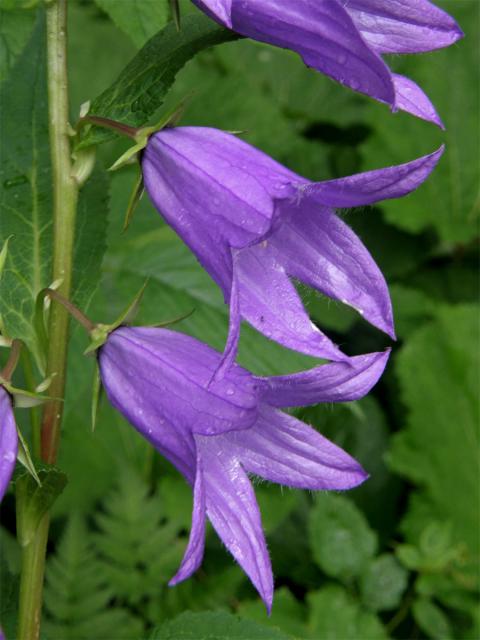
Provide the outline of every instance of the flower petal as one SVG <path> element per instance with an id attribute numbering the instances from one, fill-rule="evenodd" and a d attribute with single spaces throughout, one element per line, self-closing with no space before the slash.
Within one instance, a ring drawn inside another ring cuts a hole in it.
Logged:
<path id="1" fill-rule="evenodd" d="M 155 384 L 156 376 L 139 378 L 131 374 L 134 370 L 127 366 L 130 351 L 110 346 L 108 342 L 100 349 L 99 360 L 101 379 L 109 401 L 136 429 L 144 437 L 186 477 L 190 483 L 194 484 L 195 455 L 195 444 L 192 435 L 189 430 L 173 424 L 165 418 L 165 413 L 162 406 L 162 401 Z"/>
<path id="2" fill-rule="evenodd" d="M 232 28 L 231 19 L 231 6 L 232 0 L 193 0 L 193 2 L 209 16 L 221 24 L 229 28 Z"/>
<path id="3" fill-rule="evenodd" d="M 316 357 L 342 361 L 347 359 L 345 355 L 311 322 L 295 289 L 288 277 L 283 266 L 269 246 L 269 239 L 260 244 L 239 252 L 237 263 L 241 315 L 260 332 L 269 338 L 287 347 Z"/>
<path id="4" fill-rule="evenodd" d="M 420 87 L 409 78 L 396 74 L 392 74 L 396 93 L 396 107 L 417 117 L 433 123 L 440 127 L 441 129 L 445 129 L 443 123 L 430 100 Z"/>
<path id="5" fill-rule="evenodd" d="M 213 128 L 193 127 L 176 127 L 164 129 L 151 137 L 145 151 L 142 163 L 146 188 L 154 203 L 165 218 L 174 228 L 180 223 L 184 232 L 186 223 L 191 226 L 193 234 L 205 223 L 213 240 L 227 242 L 229 246 L 237 248 L 246 246 L 268 232 L 274 213 L 274 200 L 289 197 L 288 185 L 302 179 L 262 152 L 234 135 Z"/>
<path id="6" fill-rule="evenodd" d="M 169 582 L 169 586 L 173 586 L 183 581 L 191 576 L 200 566 L 204 555 L 206 520 L 206 495 L 203 478 L 202 460 L 197 454 L 197 463 L 194 490 L 193 502 L 192 525 L 188 544 L 180 567 L 177 573 Z"/>
<path id="7" fill-rule="evenodd" d="M 4 388 L 0 386 L 0 503 L 3 498 L 6 491 L 15 467 L 18 449 L 18 438 L 14 416 L 10 398 Z"/>
<path id="8" fill-rule="evenodd" d="M 381 272 L 365 246 L 352 230 L 336 215 L 329 209 L 304 200 L 295 208 L 291 207 L 290 214 L 283 225 L 270 238 L 271 247 L 276 251 L 277 260 L 281 260 L 288 274 L 329 296 L 354 308 L 370 323 L 394 338 L 393 317 L 391 303 L 387 285 Z"/>
<path id="9" fill-rule="evenodd" d="M 237 355 L 240 336 L 241 317 L 238 284 L 238 269 L 234 268 L 233 272 L 230 296 L 229 323 L 228 335 L 226 344 L 222 358 L 212 379 L 222 380 L 226 371 L 228 371 L 234 363 Z"/>
<path id="10" fill-rule="evenodd" d="M 427 0 L 341 0 L 366 42 L 379 53 L 416 53 L 429 51 L 449 46 L 462 37 L 463 33 L 453 18 Z"/>
<path id="11" fill-rule="evenodd" d="M 105 380 L 103 384 L 118 387 L 118 378 L 130 378 L 129 386 L 133 387 L 134 399 L 130 402 L 138 409 L 147 411 L 149 420 L 148 429 L 161 429 L 158 425 L 160 418 L 188 433 L 216 434 L 231 429 L 241 429 L 250 427 L 256 419 L 258 395 L 254 379 L 247 371 L 238 366 L 231 367 L 222 380 L 211 380 L 221 361 L 221 355 L 210 347 L 189 336 L 165 329 L 136 327 L 123 327 L 110 334 L 107 343 L 102 347 L 100 361 L 103 380 L 110 371 L 112 377 Z"/>
<path id="12" fill-rule="evenodd" d="M 346 490 L 361 484 L 368 476 L 359 464 L 348 454 L 307 425 L 294 417 L 272 408 L 264 404 L 259 413 L 259 417 L 254 427 L 244 432 L 231 432 L 222 438 L 228 443 L 230 452 L 241 460 L 242 466 L 249 472 L 273 482 L 293 487 L 317 490 Z"/>
<path id="13" fill-rule="evenodd" d="M 357 207 L 378 202 L 382 200 L 402 197 L 418 188 L 428 177 L 438 162 L 444 150 L 443 144 L 437 151 L 407 163 L 357 174 L 343 178 L 299 186 L 300 192 L 323 205 L 341 208 Z"/>
<path id="14" fill-rule="evenodd" d="M 232 457 L 226 445 L 227 441 L 223 437 L 213 438 L 195 436 L 203 462 L 206 493 L 207 515 L 224 544 L 246 573 L 261 596 L 268 610 L 271 609 L 273 594 L 273 578 L 270 560 L 261 523 L 261 517 L 253 488 L 239 461 Z"/>
<path id="15" fill-rule="evenodd" d="M 378 55 L 363 39 L 349 14 L 341 4 L 335 0 L 281 0 L 233 0 L 231 6 L 232 26 L 235 31 L 251 38 L 295 51 L 300 54 L 306 64 L 359 92 L 394 105 L 394 91 L 389 69 Z"/>
<path id="16" fill-rule="evenodd" d="M 305 371 L 289 375 L 268 377 L 259 379 L 264 386 L 265 391 L 262 400 L 275 407 L 287 407 L 302 406 L 328 402 L 343 402 L 356 400 L 366 395 L 377 382 L 384 370 L 390 354 L 390 350 L 350 358 L 349 363 L 330 363 Z"/>

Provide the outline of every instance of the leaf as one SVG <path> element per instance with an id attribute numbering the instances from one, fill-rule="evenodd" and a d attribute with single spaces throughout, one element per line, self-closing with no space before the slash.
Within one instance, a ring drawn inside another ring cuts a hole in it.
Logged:
<path id="1" fill-rule="evenodd" d="M 362 611 L 358 603 L 351 598 L 343 587 L 336 585 L 328 585 L 319 591 L 311 592 L 306 596 L 310 608 L 309 635 L 312 639 L 345 640 L 386 640 L 388 636 L 380 621 L 374 614 Z"/>
<path id="2" fill-rule="evenodd" d="M 109 205 L 109 180 L 105 171 L 97 168 L 80 192 L 77 214 L 73 272 L 72 301 L 81 309 L 87 308 L 91 298 L 97 287 L 101 277 L 101 267 L 104 253 L 106 249 L 106 240 Z"/>
<path id="3" fill-rule="evenodd" d="M 92 638 L 111 638 L 128 640 L 140 637 L 143 629 L 141 622 L 125 610 L 111 603 L 112 591 L 102 571 L 102 566 L 94 554 L 84 520 L 75 512 L 69 519 L 55 554 L 49 558 L 46 571 L 45 600 L 46 618 L 43 624 L 48 638 L 62 638 L 62 640 L 88 640 Z"/>
<path id="4" fill-rule="evenodd" d="M 420 488 L 414 496 L 405 523 L 410 543 L 418 544 L 420 534 L 432 520 L 451 523 L 454 542 L 468 545 L 471 563 L 478 552 L 478 428 L 479 422 L 478 389 L 479 351 L 478 344 L 478 307 L 473 304 L 439 308 L 434 320 L 414 332 L 397 357 L 396 370 L 399 380 L 401 397 L 408 410 L 406 426 L 394 439 L 389 461 L 393 469 L 407 477 Z"/>
<path id="5" fill-rule="evenodd" d="M 305 638 L 307 634 L 306 623 L 306 615 L 307 611 L 305 605 L 297 600 L 292 594 L 287 587 L 282 587 L 275 591 L 274 600 L 274 605 L 271 616 L 265 617 L 265 608 L 263 604 L 260 600 L 241 602 L 238 611 L 240 615 L 259 623 L 264 624 L 291 634 L 296 638 Z"/>
<path id="6" fill-rule="evenodd" d="M 387 221 L 405 230 L 416 233 L 429 228 L 435 229 L 441 242 L 449 249 L 457 243 L 467 243 L 477 237 L 480 206 L 477 163 L 480 134 L 478 121 L 480 86 L 477 80 L 480 37 L 478 31 L 478 4 L 467 0 L 452 0 L 442 3 L 443 7 L 457 19 L 467 36 L 453 46 L 433 53 L 393 58 L 392 65 L 396 72 L 410 77 L 426 91 L 445 123 L 446 132 L 439 132 L 436 127 L 405 114 L 392 114 L 373 103 L 366 115 L 376 134 L 370 138 L 362 150 L 369 161 L 367 167 L 384 166 L 406 161 L 437 148 L 441 142 L 446 142 L 446 151 L 432 175 L 420 189 L 407 197 L 382 203 Z"/>
<path id="7" fill-rule="evenodd" d="M 35 20 L 35 12 L 19 8 L 11 8 L 0 4 L 0 84 L 6 79 L 10 70 L 13 66 L 17 57 L 21 52 L 27 41 L 32 30 Z"/>
<path id="8" fill-rule="evenodd" d="M 280 631 L 246 620 L 225 612 L 213 612 L 193 613 L 187 612 L 170 621 L 166 622 L 152 633 L 149 640 L 287 640 L 289 636 Z"/>
<path id="9" fill-rule="evenodd" d="M 393 609 L 399 605 L 403 594 L 406 588 L 408 579 L 408 573 L 398 562 L 392 554 L 384 554 L 374 559 L 367 567 L 360 577 L 360 587 L 362 602 L 370 609 L 374 611 Z"/>
<path id="10" fill-rule="evenodd" d="M 407 338 L 422 324 L 433 318 L 436 309 L 437 303 L 422 291 L 400 284 L 394 284 L 389 287 L 394 313 L 396 333 L 398 337 Z"/>
<path id="11" fill-rule="evenodd" d="M 453 638 L 452 631 L 448 618 L 442 610 L 430 600 L 423 598 L 418 598 L 413 604 L 412 609 L 415 620 L 421 629 L 427 633 L 428 637 L 434 640 L 445 640 Z"/>
<path id="12" fill-rule="evenodd" d="M 316 495 L 315 504 L 310 514 L 309 531 L 310 544 L 314 559 L 327 575 L 344 579 L 359 575 L 374 555 L 377 547 L 377 539 L 375 533 L 370 529 L 364 516 L 347 497 L 334 494 L 323 493 Z"/>
<path id="13" fill-rule="evenodd" d="M 33 538 L 42 518 L 54 503 L 58 496 L 63 490 L 67 482 L 67 476 L 55 467 L 45 465 L 37 471 L 41 483 L 40 487 L 37 482 L 30 474 L 26 473 L 16 477 L 15 484 L 17 499 L 17 535 L 22 546 L 28 545 Z"/>
<path id="14" fill-rule="evenodd" d="M 8 335 L 13 338 L 19 337 L 34 351 L 34 334 L 31 326 L 36 296 L 40 290 L 49 284 L 51 269 L 51 243 L 52 239 L 50 163 L 48 133 L 45 55 L 44 18 L 40 14 L 29 42 L 1 90 L 0 101 L 2 105 L 0 135 L 1 162 L 0 173 L 0 245 L 11 235 L 7 260 L 0 285 L 0 312 L 4 320 Z"/>
<path id="15" fill-rule="evenodd" d="M 40 290 L 51 284 L 52 246 L 53 241 L 51 179 L 46 86 L 44 20 L 40 14 L 28 45 L 16 65 L 9 79 L 3 86 L 0 99 L 2 105 L 0 189 L 0 246 L 10 237 L 8 255 L 0 284 L 0 309 L 9 337 L 22 339 L 34 353 L 38 351 L 33 325 L 36 297 Z M 75 240 L 72 300 L 81 307 L 86 306 L 98 282 L 102 257 L 105 249 L 108 205 L 108 183 L 105 173 L 98 169 L 80 192 Z"/>
<path id="16" fill-rule="evenodd" d="M 95 536 L 95 546 L 102 558 L 103 574 L 117 596 L 126 601 L 129 605 L 138 607 L 142 600 L 148 596 L 161 598 L 164 589 L 180 563 L 186 541 L 179 538 L 180 526 L 175 522 L 163 522 L 163 511 L 162 504 L 157 498 L 148 496 L 148 486 L 134 473 L 125 470 L 120 474 L 115 490 L 108 495 L 104 501 L 104 511 L 97 514 L 96 522 L 101 534 Z"/>
<path id="17" fill-rule="evenodd" d="M 214 45 L 233 40 L 240 37 L 233 32 L 220 27 L 206 16 L 200 15 L 186 16 L 182 23 L 182 29 L 179 34 L 172 22 L 147 43 L 121 73 L 115 82 L 99 96 L 92 101 L 89 114 L 109 118 L 133 126 L 145 125 L 148 119 L 161 105 L 165 95 L 175 79 L 175 75 L 191 57 L 201 50 Z M 80 139 L 79 148 L 102 143 L 115 138 L 117 134 L 108 130 L 93 127 Z"/>
<path id="18" fill-rule="evenodd" d="M 168 9 L 166 1 L 152 0 L 95 0 L 96 4 L 104 11 L 108 14 L 113 21 L 122 31 L 128 35 L 137 47 L 143 46 L 147 40 L 162 28 L 166 24 L 168 16 Z"/>

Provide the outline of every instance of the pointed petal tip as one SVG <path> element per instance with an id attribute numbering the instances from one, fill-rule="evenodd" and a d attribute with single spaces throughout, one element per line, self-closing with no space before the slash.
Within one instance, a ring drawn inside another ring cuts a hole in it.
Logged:
<path id="1" fill-rule="evenodd" d="M 181 576 L 181 570 L 180 570 L 169 580 L 168 585 L 169 587 L 173 587 L 185 580 L 186 578 Z"/>
<path id="2" fill-rule="evenodd" d="M 273 593 L 269 600 L 266 599 L 262 597 L 266 610 L 268 616 L 270 617 L 272 612 L 273 602 Z"/>
<path id="3" fill-rule="evenodd" d="M 340 491 L 344 491 L 353 489 L 359 486 L 363 483 L 370 478 L 370 474 L 364 470 L 364 468 L 355 460 L 355 465 L 352 469 L 345 482 L 342 487 L 336 487 L 335 490 Z"/>

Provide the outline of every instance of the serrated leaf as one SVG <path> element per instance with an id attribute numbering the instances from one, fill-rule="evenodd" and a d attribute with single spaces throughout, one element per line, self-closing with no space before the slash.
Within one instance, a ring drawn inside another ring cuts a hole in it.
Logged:
<path id="1" fill-rule="evenodd" d="M 402 432 L 395 436 L 390 461 L 393 468 L 421 487 L 414 496 L 407 517 L 408 541 L 418 546 L 421 532 L 434 520 L 452 524 L 453 542 L 468 544 L 470 562 L 478 552 L 478 445 L 479 435 L 478 376 L 480 351 L 478 340 L 478 307 L 473 305 L 439 308 L 434 321 L 414 332 L 397 357 L 396 370 L 399 379 L 401 397 L 408 410 L 407 424 Z"/>
<path id="2" fill-rule="evenodd" d="M 377 540 L 375 533 L 371 530 L 364 516 L 348 498 L 339 495 L 323 493 L 316 496 L 315 504 L 310 514 L 309 529 L 309 537 L 314 559 L 327 575 L 347 579 L 360 574 L 376 552 Z"/>
<path id="3" fill-rule="evenodd" d="M 434 172 L 420 189 L 407 197 L 381 203 L 388 221 L 405 230 L 416 233 L 433 227 L 446 247 L 472 240 L 478 235 L 478 223 L 480 212 L 480 198 L 478 179 L 478 150 L 480 143 L 480 129 L 478 120 L 480 88 L 478 81 L 479 36 L 479 3 L 462 0 L 450 0 L 442 3 L 442 7 L 456 18 L 465 33 L 465 38 L 454 45 L 443 50 L 423 55 L 396 57 L 393 61 L 394 70 L 415 80 L 428 94 L 444 122 L 447 131 L 442 132 L 432 125 L 405 114 L 392 114 L 375 104 L 365 113 L 368 123 L 377 131 L 362 148 L 365 157 L 379 167 L 406 161 L 437 148 L 441 142 L 446 142 L 446 151 Z"/>
<path id="4" fill-rule="evenodd" d="M 21 338 L 34 351 L 34 337 L 31 325 L 36 295 L 49 282 L 51 262 L 51 193 L 46 84 L 44 20 L 41 14 L 25 50 L 13 69 L 9 78 L 4 84 L 0 95 L 1 111 L 0 144 L 1 154 L 0 179 L 0 244 L 10 235 L 9 251 L 0 286 L 0 310 L 9 336 Z"/>
<path id="5" fill-rule="evenodd" d="M 39 486 L 34 478 L 28 474 L 19 475 L 15 481 L 15 485 L 17 500 L 17 536 L 23 547 L 31 542 L 41 520 L 63 490 L 67 482 L 67 476 L 55 467 L 45 465 L 37 471 L 42 486 Z"/>
<path id="6" fill-rule="evenodd" d="M 182 29 L 180 33 L 176 30 L 175 25 L 171 23 L 148 42 L 122 72 L 114 83 L 91 103 L 89 114 L 105 117 L 133 126 L 141 126 L 146 124 L 150 116 L 160 107 L 167 92 L 174 80 L 176 74 L 190 58 L 200 51 L 208 47 L 237 39 L 238 35 L 219 26 L 207 17 L 200 14 L 185 17 L 182 23 Z M 117 133 L 97 127 L 93 127 L 82 136 L 79 144 L 80 148 L 102 143 L 115 138 Z"/>
<path id="7" fill-rule="evenodd" d="M 0 94 L 1 114 L 0 148 L 1 152 L 0 181 L 0 246 L 10 237 L 7 259 L 0 284 L 0 311 L 8 336 L 21 338 L 40 361 L 40 350 L 33 324 L 37 294 L 51 284 L 52 246 L 53 241 L 51 179 L 46 86 L 44 20 L 40 13 L 31 39 Z M 108 183 L 104 172 L 97 170 L 80 193 L 77 218 L 74 257 L 72 300 L 80 306 L 85 307 L 97 284 L 103 253 L 105 249 L 108 203 Z"/>
<path id="8" fill-rule="evenodd" d="M 398 562 L 392 554 L 385 554 L 376 558 L 370 563 L 362 574 L 360 580 L 360 589 L 362 601 L 368 608 L 374 611 L 393 609 L 399 605 L 402 596 L 406 588 L 408 579 L 408 573 Z"/>
<path id="9" fill-rule="evenodd" d="M 290 637 L 283 632 L 256 623 L 248 620 L 243 620 L 237 616 L 224 612 L 213 612 L 193 613 L 187 612 L 170 621 L 166 622 L 152 633 L 149 640 L 286 640 Z"/>
<path id="10" fill-rule="evenodd" d="M 337 585 L 328 585 L 319 591 L 308 593 L 307 600 L 310 608 L 309 635 L 312 639 L 345 640 L 387 640 L 387 633 L 378 618 L 373 614 L 362 610 L 357 602 L 348 594 L 344 588 Z"/>
<path id="11" fill-rule="evenodd" d="M 143 46 L 147 40 L 165 26 L 168 18 L 168 7 L 165 0 L 95 0 L 96 4 L 104 11 L 108 14 L 113 21 L 122 31 L 128 35 L 137 47 Z"/>

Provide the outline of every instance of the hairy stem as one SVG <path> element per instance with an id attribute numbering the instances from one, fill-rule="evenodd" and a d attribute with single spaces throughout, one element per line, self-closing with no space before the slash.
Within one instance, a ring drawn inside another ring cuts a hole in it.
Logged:
<path id="1" fill-rule="evenodd" d="M 49 127 L 53 182 L 53 211 L 54 235 L 52 280 L 61 280 L 59 292 L 68 299 L 71 291 L 73 252 L 78 186 L 72 175 L 72 169 L 69 128 L 67 73 L 67 0 L 53 0 L 47 6 L 46 12 L 47 34 L 47 74 L 49 109 Z M 62 416 L 66 374 L 66 363 L 68 344 L 69 315 L 66 309 L 54 301 L 50 312 L 49 327 L 49 347 L 47 363 L 47 375 L 55 374 L 48 394 L 55 399 L 46 404 L 43 412 L 41 430 L 41 458 L 48 463 L 54 463 L 57 456 Z M 23 640 L 37 640 L 39 636 L 46 547 L 48 538 L 49 518 L 48 512 L 42 520 L 33 539 L 23 548 L 22 571 L 20 591 L 18 639 Z"/>
<path id="2" fill-rule="evenodd" d="M 48 93 L 49 97 L 49 124 L 54 196 L 54 232 L 53 279 L 62 281 L 57 291 L 65 298 L 70 298 L 72 275 L 73 249 L 78 186 L 72 175 L 72 169 L 69 133 L 66 46 L 67 42 L 66 29 L 66 10 L 67 0 L 56 0 L 47 10 Z M 50 312 L 49 329 L 49 348 L 47 364 L 47 376 L 56 373 L 48 393 L 53 397 L 60 398 L 64 397 L 69 318 L 68 310 L 54 301 Z M 57 455 L 62 414 L 63 402 L 56 400 L 45 405 L 42 422 L 42 459 L 48 463 L 54 463 Z"/>

